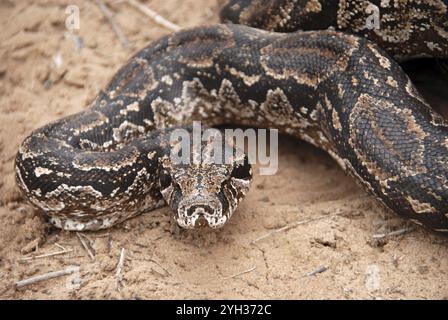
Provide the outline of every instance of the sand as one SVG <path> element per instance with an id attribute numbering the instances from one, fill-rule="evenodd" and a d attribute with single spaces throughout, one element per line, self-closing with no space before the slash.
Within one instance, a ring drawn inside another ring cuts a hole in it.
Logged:
<path id="1" fill-rule="evenodd" d="M 169 31 L 122 1 L 108 2 L 117 22 L 133 47 L 129 51 L 124 48 L 93 1 L 71 0 L 10 1 L 0 0 L 0 297 L 7 299 L 204 299 L 280 299 L 448 299 L 448 241 L 417 227 L 401 235 L 376 239 L 374 236 L 414 226 L 378 206 L 374 198 L 366 194 L 328 155 L 304 142 L 280 136 L 279 172 L 274 176 L 256 175 L 250 192 L 226 227 L 216 232 L 199 233 L 180 230 L 170 222 L 168 209 L 164 208 L 139 216 L 109 230 L 85 233 L 83 239 L 90 251 L 92 260 L 76 234 L 51 228 L 23 199 L 14 183 L 13 168 L 14 156 L 21 141 L 34 129 L 50 121 L 83 109 L 132 53 Z M 145 2 L 165 17 L 183 27 L 218 22 L 218 3 L 211 0 L 154 0 Z M 78 50 L 73 35 L 65 29 L 66 8 L 70 3 L 80 7 L 80 29 L 74 33 L 82 39 L 83 47 Z M 17 281 L 53 271 L 64 270 L 71 267 L 79 267 L 79 272 L 16 289 L 13 284 Z M 65 249 L 67 254 L 22 260 L 26 257 L 57 252 Z M 122 248 L 124 253 L 121 271 L 116 274 Z M 253 240 L 270 233 L 267 237 L 253 244 Z M 323 272 L 309 275 L 318 269 Z"/>

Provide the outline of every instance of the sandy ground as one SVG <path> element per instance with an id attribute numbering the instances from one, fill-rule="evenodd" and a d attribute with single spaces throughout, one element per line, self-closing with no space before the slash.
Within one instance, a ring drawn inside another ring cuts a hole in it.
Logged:
<path id="1" fill-rule="evenodd" d="M 0 262 L 0 297 L 8 299 L 107 299 L 111 298 L 180 299 L 224 298 L 297 299 L 448 299 L 448 241 L 418 228 L 401 236 L 375 239 L 375 235 L 409 227 L 407 222 L 383 210 L 348 177 L 342 171 L 329 156 L 305 143 L 281 136 L 279 172 L 273 177 L 256 176 L 251 191 L 227 226 L 218 232 L 200 233 L 180 231 L 171 224 L 166 208 L 142 215 L 107 231 L 86 233 L 83 239 L 94 256 L 91 260 L 76 234 L 50 228 L 23 200 L 13 180 L 13 160 L 19 144 L 31 130 L 59 117 L 82 110 L 131 54 L 149 42 L 169 32 L 122 1 L 108 2 L 119 24 L 132 45 L 132 49 L 125 50 L 93 1 L 16 1 L 0 0 Z M 218 3 L 211 0 L 153 0 L 145 2 L 166 17 L 183 27 L 217 22 Z M 13 285 L 15 281 L 79 265 L 80 272 L 17 289 Z M 66 8 L 70 3 L 80 7 L 81 29 L 73 33 L 82 39 L 83 47 L 77 50 L 75 39 L 65 28 Z M 70 253 L 24 261 L 24 257 L 62 251 L 61 246 Z M 116 274 L 120 253 L 124 248 L 124 263 L 119 278 Z M 252 245 L 253 240 L 277 229 L 288 226 L 287 230 L 276 232 Z M 326 271 L 311 276 L 306 274 L 325 266 Z"/>

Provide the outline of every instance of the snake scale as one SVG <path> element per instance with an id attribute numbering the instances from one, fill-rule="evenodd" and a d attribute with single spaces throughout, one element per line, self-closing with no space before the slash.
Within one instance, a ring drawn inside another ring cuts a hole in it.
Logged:
<path id="1" fill-rule="evenodd" d="M 169 155 L 173 145 L 168 136 L 177 128 L 191 129 L 191 121 L 198 119 L 209 126 L 226 124 L 273 128 L 302 139 L 326 151 L 376 199 L 394 212 L 434 231 L 448 235 L 448 123 L 427 104 L 396 61 L 419 57 L 447 58 L 448 50 L 447 2 L 440 0 L 331 1 L 327 0 L 230 0 L 221 11 L 222 24 L 194 28 L 177 32 L 159 39 L 137 53 L 120 69 L 87 109 L 37 129 L 21 144 L 15 162 L 16 180 L 25 197 L 45 214 L 55 226 L 68 230 L 95 230 L 106 228 L 138 214 L 167 204 L 171 207 L 174 220 L 183 228 L 222 227 L 248 191 L 252 175 L 251 168 L 244 155 L 225 164 L 198 162 L 183 165 L 173 164 Z M 380 29 L 365 28 L 365 20 L 371 18 L 372 4 L 379 10 Z M 234 148 L 227 142 L 222 142 L 225 148 Z"/>

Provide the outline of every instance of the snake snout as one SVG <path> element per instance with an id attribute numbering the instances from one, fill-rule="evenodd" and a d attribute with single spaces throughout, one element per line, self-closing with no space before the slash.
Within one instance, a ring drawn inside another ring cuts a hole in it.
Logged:
<path id="1" fill-rule="evenodd" d="M 199 216 L 195 223 L 195 228 L 200 229 L 204 228 L 209 226 L 209 224 L 206 218 L 202 215 L 200 216 Z"/>
<path id="2" fill-rule="evenodd" d="M 222 211 L 222 206 L 218 199 L 211 197 L 193 197 L 184 199 L 179 205 L 177 212 L 176 220 L 181 227 L 189 229 L 199 229 L 210 228 L 215 229 L 223 226 L 227 218 Z"/>

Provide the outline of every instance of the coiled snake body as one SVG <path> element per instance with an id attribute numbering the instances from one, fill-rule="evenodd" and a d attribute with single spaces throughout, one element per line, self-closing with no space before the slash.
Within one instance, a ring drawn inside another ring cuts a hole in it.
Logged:
<path id="1" fill-rule="evenodd" d="M 231 0 L 222 11 L 222 19 L 275 31 L 293 31 L 297 29 L 338 29 L 361 34 L 365 37 L 330 30 L 278 33 L 236 24 L 208 26 L 178 32 L 154 42 L 136 54 L 115 76 L 87 110 L 52 123 L 33 132 L 22 144 L 16 157 L 16 176 L 19 187 L 30 201 L 48 215 L 52 224 L 68 230 L 94 230 L 108 227 L 135 215 L 168 203 L 178 224 L 187 228 L 222 226 L 230 217 L 248 189 L 251 178 L 250 166 L 242 158 L 225 165 L 197 163 L 190 165 L 174 165 L 169 158 L 171 143 L 167 137 L 178 126 L 186 127 L 194 120 L 201 120 L 208 125 L 231 124 L 275 128 L 305 140 L 325 150 L 349 173 L 381 202 L 398 214 L 438 232 L 448 233 L 448 123 L 427 105 L 407 76 L 389 54 L 399 59 L 420 56 L 446 57 L 448 45 L 447 4 L 443 1 L 409 1 L 404 9 L 398 1 L 371 1 L 387 12 L 381 17 L 384 29 L 366 31 L 359 26 L 365 17 L 365 1 L 291 1 L 283 0 L 263 1 Z"/>

